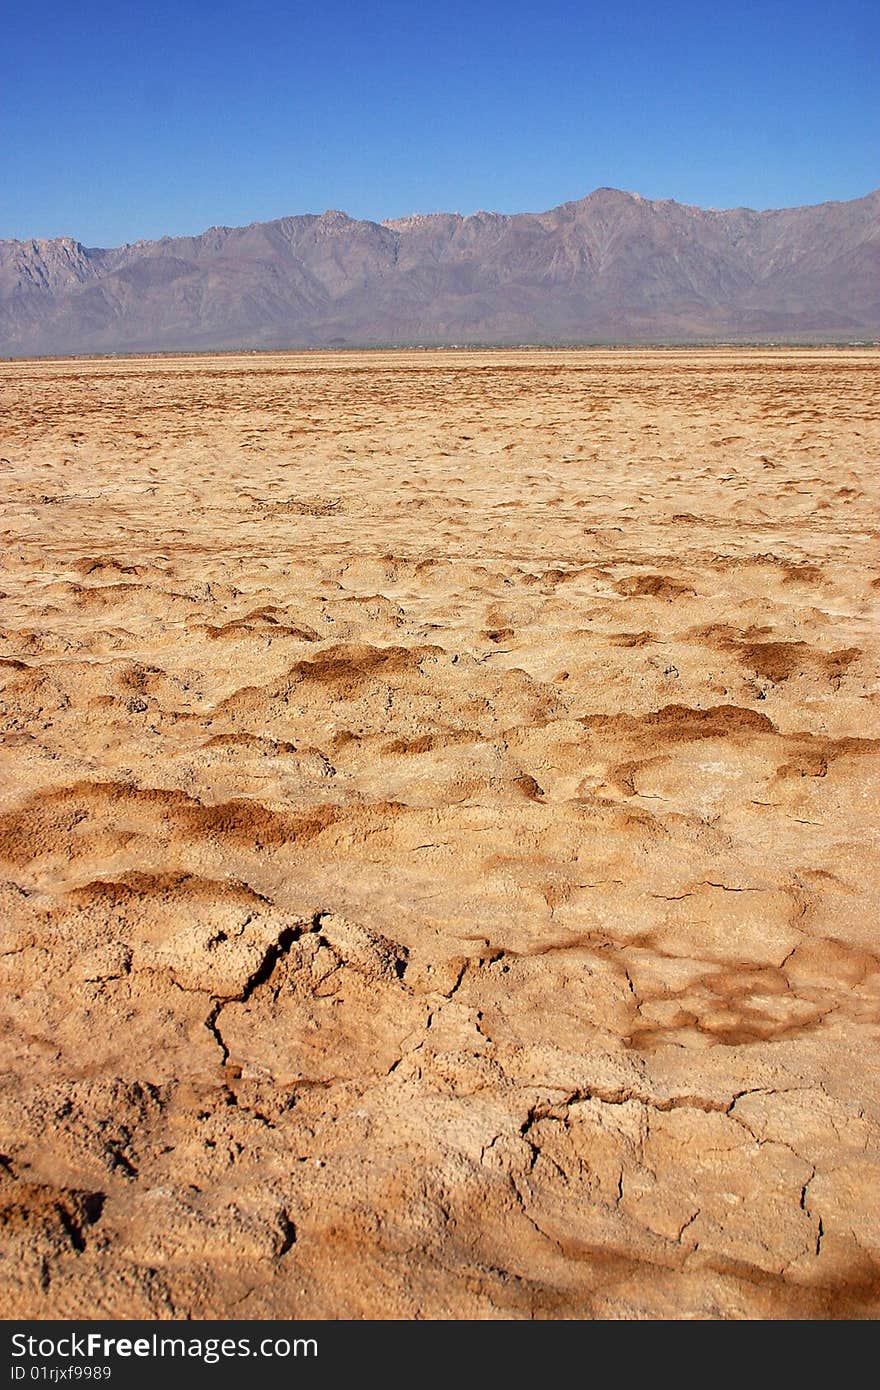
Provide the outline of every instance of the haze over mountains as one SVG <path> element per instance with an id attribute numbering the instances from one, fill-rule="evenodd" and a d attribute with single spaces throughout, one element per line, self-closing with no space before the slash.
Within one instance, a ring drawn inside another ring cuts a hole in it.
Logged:
<path id="1" fill-rule="evenodd" d="M 440 213 L 375 223 L 332 211 L 233 228 L 215 227 L 198 236 L 144 241 L 111 249 L 86 248 L 71 238 L 0 242 L 0 354 L 7 356 L 167 350 L 388 345 L 752 341 L 869 341 L 880 337 L 880 189 L 858 200 L 774 211 L 706 210 L 605 188 L 541 214 Z"/>

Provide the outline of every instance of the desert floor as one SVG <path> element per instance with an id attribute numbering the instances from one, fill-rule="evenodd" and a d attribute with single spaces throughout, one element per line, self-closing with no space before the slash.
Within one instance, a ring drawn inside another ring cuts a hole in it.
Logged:
<path id="1" fill-rule="evenodd" d="M 878 352 L 625 352 L 619 351 L 239 356 L 0 363 L 3 534 L 2 1033 L 0 1200 L 3 1316 L 427 1318 L 839 1318 L 880 1313 L 880 1149 L 876 629 L 880 364 Z"/>

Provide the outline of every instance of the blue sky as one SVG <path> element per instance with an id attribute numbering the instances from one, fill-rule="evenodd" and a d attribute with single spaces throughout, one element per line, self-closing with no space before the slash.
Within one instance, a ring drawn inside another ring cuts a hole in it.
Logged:
<path id="1" fill-rule="evenodd" d="M 583 195 L 601 184 L 707 206 L 781 206 L 860 196 L 880 185 L 880 7 L 877 0 L 744 0 L 723 6 L 702 0 L 464 3 L 457 0 L 315 0 L 309 4 L 116 0 L 83 4 L 6 5 L 0 33 L 0 237 L 73 235 L 90 246 L 335 207 L 374 219 L 428 210 L 539 210 Z"/>

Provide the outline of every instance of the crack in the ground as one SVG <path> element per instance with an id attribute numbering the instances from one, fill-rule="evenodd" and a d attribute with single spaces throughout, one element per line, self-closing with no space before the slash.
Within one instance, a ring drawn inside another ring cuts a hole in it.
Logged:
<path id="1" fill-rule="evenodd" d="M 760 892 L 767 891 L 757 886 L 733 886 L 720 882 L 704 880 L 704 885 L 712 888 L 716 888 L 726 892 L 738 893 L 745 892 Z"/>
<path id="2" fill-rule="evenodd" d="M 680 1228 L 677 1234 L 676 1239 L 680 1245 L 684 1234 L 697 1219 L 701 1213 L 701 1208 L 697 1207 L 689 1218 L 683 1224 Z"/>
<path id="3" fill-rule="evenodd" d="M 577 1088 L 566 1093 L 550 1107 L 542 1109 L 540 1105 L 532 1106 L 520 1132 L 525 1136 L 532 1125 L 542 1118 L 559 1118 L 553 1113 L 559 1108 L 594 1100 L 607 1105 L 623 1105 L 633 1102 L 662 1113 L 680 1109 L 692 1109 L 704 1112 L 730 1115 L 737 1102 L 745 1096 L 765 1089 L 754 1088 L 736 1093 L 729 1101 L 693 1095 L 673 1095 L 663 1098 L 626 1086 L 622 1086 L 618 1089 L 601 1089 L 597 1087 Z"/>
<path id="4" fill-rule="evenodd" d="M 818 1213 L 814 1213 L 812 1209 L 808 1204 L 808 1191 L 811 1184 L 817 1176 L 817 1168 L 813 1166 L 810 1175 L 802 1186 L 800 1197 L 800 1207 L 810 1219 L 816 1219 L 816 1236 L 814 1253 L 817 1258 L 819 1256 L 824 1235 L 824 1227 L 822 1218 Z"/>
<path id="5" fill-rule="evenodd" d="M 270 943 L 257 967 L 247 978 L 238 994 L 215 998 L 204 1025 L 214 1039 L 221 1051 L 221 1065 L 225 1065 L 231 1053 L 221 1033 L 218 1020 L 224 1008 L 231 1003 L 247 1003 L 257 989 L 270 980 L 278 964 L 288 953 L 293 945 L 304 936 L 319 931 L 325 912 L 317 911 L 308 923 L 298 923 L 282 928 L 274 942 Z"/>
<path id="6" fill-rule="evenodd" d="M 552 1243 L 560 1254 L 565 1254 L 563 1247 L 558 1239 L 542 1228 L 528 1210 L 527 1204 L 514 1176 L 509 1174 L 510 1187 L 517 1206 L 524 1217 L 538 1234 L 544 1239 Z"/>

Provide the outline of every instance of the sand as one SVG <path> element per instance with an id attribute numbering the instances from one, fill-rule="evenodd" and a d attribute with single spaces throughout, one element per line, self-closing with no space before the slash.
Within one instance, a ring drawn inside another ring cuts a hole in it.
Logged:
<path id="1" fill-rule="evenodd" d="M 631 1318 L 863 1318 L 880 1312 L 877 860 L 877 507 L 880 419 L 877 352 L 520 352 L 191 357 L 0 364 L 2 484 L 2 1084 L 0 1088 L 0 1294 L 6 1317 Z"/>

